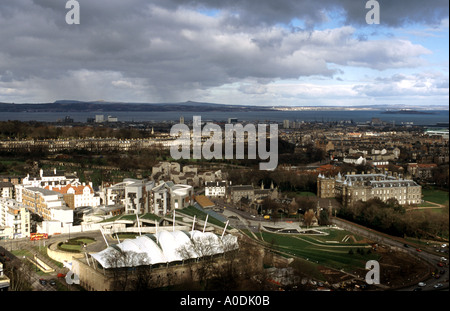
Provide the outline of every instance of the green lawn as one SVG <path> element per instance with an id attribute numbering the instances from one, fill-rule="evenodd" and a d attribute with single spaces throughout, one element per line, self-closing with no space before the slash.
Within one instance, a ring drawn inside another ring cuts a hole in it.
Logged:
<path id="1" fill-rule="evenodd" d="M 316 194 L 312 192 L 306 191 L 300 191 L 295 193 L 299 196 L 313 197 L 316 197 Z"/>
<path id="2" fill-rule="evenodd" d="M 365 264 L 368 260 L 375 259 L 379 259 L 379 255 L 375 252 L 367 252 L 372 248 L 367 248 L 368 244 L 340 243 L 327 243 L 315 236 L 295 235 L 287 235 L 265 232 L 261 232 L 259 235 L 264 241 L 270 244 L 276 249 L 288 254 L 306 259 L 311 262 L 337 269 L 343 269 L 347 271 L 351 271 L 355 268 L 365 268 Z M 333 241 L 332 237 L 323 237 L 328 241 Z M 358 249 L 364 250 L 364 255 L 357 252 Z M 350 249 L 353 249 L 353 254 L 349 254 Z M 352 234 L 348 232 L 344 234 Z"/>
<path id="3" fill-rule="evenodd" d="M 74 245 L 68 244 L 63 243 L 63 245 L 62 243 L 60 247 L 62 250 L 75 251 L 80 251 L 81 247 L 80 245 Z"/>
<path id="4" fill-rule="evenodd" d="M 298 196 L 305 197 L 316 197 L 316 194 L 312 192 L 306 191 L 289 191 L 287 192 L 282 192 L 284 193 L 289 197 L 294 197 Z"/>
<path id="5" fill-rule="evenodd" d="M 204 212 L 192 206 L 190 206 L 176 211 L 177 215 L 182 214 L 184 214 L 192 217 L 195 215 L 197 220 L 198 219 L 205 221 L 204 220 L 206 219 L 207 213 Z M 225 225 L 223 222 L 209 215 L 208 218 L 208 222 L 221 227 L 224 227 Z M 227 229 L 230 229 L 229 225 Z"/>
<path id="6" fill-rule="evenodd" d="M 83 246 L 81 245 L 85 244 L 89 244 L 95 242 L 95 239 L 87 237 L 78 237 L 80 238 L 76 238 L 70 239 L 67 243 L 63 243 L 59 244 L 59 248 L 62 250 L 70 251 L 75 252 L 80 252 Z"/>
<path id="7" fill-rule="evenodd" d="M 422 192 L 424 201 L 427 201 L 439 204 L 445 204 L 449 202 L 449 193 L 445 191 L 441 190 L 428 189 L 424 189 Z"/>

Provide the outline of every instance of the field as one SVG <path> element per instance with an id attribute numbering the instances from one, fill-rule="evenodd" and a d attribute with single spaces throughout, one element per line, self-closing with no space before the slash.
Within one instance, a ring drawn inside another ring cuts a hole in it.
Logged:
<path id="1" fill-rule="evenodd" d="M 205 221 L 206 219 L 207 213 L 200 210 L 192 206 L 190 206 L 176 211 L 177 215 L 183 214 L 189 216 L 193 217 L 195 215 L 197 220 L 198 219 Z M 208 217 L 208 223 L 209 223 L 222 227 L 226 226 L 223 222 L 217 219 L 210 215 Z M 230 229 L 230 227 L 227 228 Z"/>
<path id="2" fill-rule="evenodd" d="M 422 192 L 424 201 L 426 201 L 434 203 L 443 205 L 449 202 L 449 193 L 445 191 L 441 190 L 429 189 L 424 189 Z"/>
<path id="3" fill-rule="evenodd" d="M 310 262 L 340 270 L 351 272 L 355 269 L 364 269 L 367 261 L 372 259 L 378 260 L 379 256 L 365 240 L 346 231 L 334 229 L 325 229 L 329 235 L 323 235 L 283 234 L 278 234 L 267 232 L 262 232 L 257 235 L 259 239 L 264 241 L 283 255 L 300 257 Z"/>
<path id="4" fill-rule="evenodd" d="M 75 238 L 71 239 L 64 243 L 59 243 L 58 247 L 59 249 L 64 251 L 75 252 L 77 253 L 81 251 L 84 244 L 88 244 L 92 243 L 96 240 L 95 239 L 88 237 L 77 237 L 79 238 Z"/>

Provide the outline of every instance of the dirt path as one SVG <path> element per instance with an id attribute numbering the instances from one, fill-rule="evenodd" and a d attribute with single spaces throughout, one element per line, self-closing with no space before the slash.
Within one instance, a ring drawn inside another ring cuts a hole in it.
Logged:
<path id="1" fill-rule="evenodd" d="M 425 206 L 413 207 L 409 209 L 406 210 L 408 211 L 416 210 L 427 209 L 444 208 L 445 206 L 445 205 L 429 201 L 424 201 L 424 203 L 427 203 L 432 205 L 434 206 Z"/>

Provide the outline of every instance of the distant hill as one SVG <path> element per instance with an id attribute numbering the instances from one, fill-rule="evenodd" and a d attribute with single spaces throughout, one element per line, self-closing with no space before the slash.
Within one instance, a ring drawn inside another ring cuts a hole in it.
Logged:
<path id="1" fill-rule="evenodd" d="M 203 111 L 201 112 L 210 111 L 267 111 L 272 109 L 268 107 L 232 105 L 197 102 L 191 101 L 175 103 L 126 103 L 99 101 L 86 102 L 73 100 L 59 100 L 52 103 L 45 103 L 31 104 L 27 103 L 19 104 L 0 103 L 0 111 L 5 112 L 94 112 L 135 111 Z"/>
<path id="2" fill-rule="evenodd" d="M 386 114 L 433 114 L 433 112 L 426 111 L 422 111 L 406 109 L 402 109 L 400 110 L 388 110 L 381 113 Z"/>
<path id="3" fill-rule="evenodd" d="M 393 105 L 370 105 L 348 106 L 317 106 L 313 105 L 305 106 L 282 106 L 278 105 L 272 106 L 261 106 L 239 105 L 222 104 L 203 102 L 188 101 L 184 102 L 150 103 L 118 102 L 112 102 L 99 100 L 95 101 L 59 100 L 52 103 L 22 103 L 18 104 L 10 103 L 0 103 L 0 112 L 100 112 L 123 112 L 175 111 L 182 111 L 203 112 L 216 111 L 229 112 L 274 111 L 321 110 L 325 111 L 350 110 L 362 110 L 385 111 L 385 113 L 394 113 L 427 114 L 423 111 L 449 110 L 449 106 L 440 106 L 412 107 L 396 105 L 396 111 L 392 110 Z"/>

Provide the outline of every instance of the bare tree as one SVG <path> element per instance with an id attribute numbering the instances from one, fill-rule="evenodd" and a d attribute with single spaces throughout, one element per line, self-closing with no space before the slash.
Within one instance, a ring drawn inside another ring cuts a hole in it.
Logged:
<path id="1" fill-rule="evenodd" d="M 32 290 L 31 281 L 31 276 L 33 272 L 31 268 L 27 265 L 20 262 L 20 260 L 15 260 L 9 264 L 4 271 L 5 275 L 9 276 L 10 282 L 9 291 L 27 291 Z"/>
<path id="2" fill-rule="evenodd" d="M 124 291 L 129 289 L 131 276 L 131 272 L 138 266 L 145 262 L 144 260 L 146 256 L 145 254 L 128 251 L 123 251 L 119 248 L 114 248 L 115 251 L 108 253 L 106 260 L 112 274 L 113 282 L 113 290 L 118 290 Z"/>
<path id="3" fill-rule="evenodd" d="M 311 209 L 309 209 L 304 215 L 304 225 L 305 223 L 306 227 L 310 227 L 314 219 L 315 215 L 313 210 Z"/>

